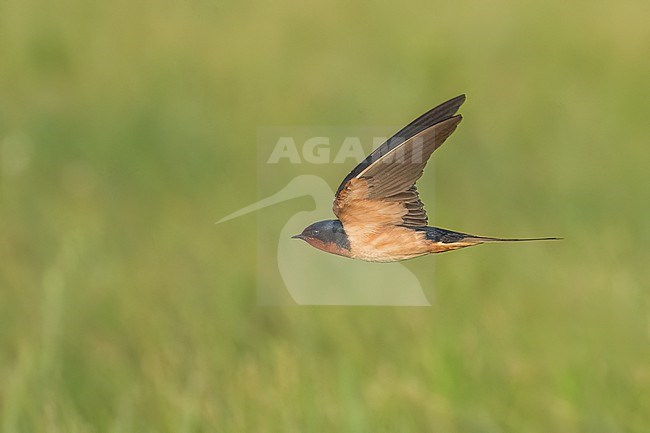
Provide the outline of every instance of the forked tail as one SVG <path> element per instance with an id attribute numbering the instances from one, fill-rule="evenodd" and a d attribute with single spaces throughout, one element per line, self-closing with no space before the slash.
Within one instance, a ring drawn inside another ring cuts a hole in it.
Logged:
<path id="1" fill-rule="evenodd" d="M 497 238 L 478 236 L 469 235 L 463 239 L 466 241 L 487 242 L 515 242 L 538 241 L 561 240 L 564 238 L 558 237 L 548 237 L 526 238 Z"/>
<path id="2" fill-rule="evenodd" d="M 536 241 L 561 240 L 564 238 L 556 237 L 517 238 L 501 238 L 478 236 L 444 229 L 435 227 L 427 227 L 423 229 L 426 231 L 427 239 L 436 242 L 447 244 L 462 243 L 475 244 L 489 242 L 517 242 Z"/>

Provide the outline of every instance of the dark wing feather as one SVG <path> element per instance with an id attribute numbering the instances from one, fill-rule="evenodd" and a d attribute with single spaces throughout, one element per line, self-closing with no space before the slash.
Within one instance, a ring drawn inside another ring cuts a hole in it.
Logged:
<path id="1" fill-rule="evenodd" d="M 399 224 L 412 227 L 423 227 L 427 225 L 427 216 L 414 184 L 422 175 L 425 166 L 430 156 L 454 131 L 462 119 L 459 114 L 427 128 L 382 155 L 364 168 L 344 185 L 335 198 L 333 211 L 345 226 L 347 220 L 356 222 L 360 216 L 372 225 L 376 221 L 382 221 L 382 223 Z M 363 215 L 353 215 L 359 213 L 366 213 Z"/>
<path id="2" fill-rule="evenodd" d="M 467 97 L 463 94 L 449 100 L 430 110 L 419 117 L 403 128 L 375 150 L 352 170 L 341 183 L 337 190 L 337 196 L 346 185 L 350 179 L 357 177 L 360 173 L 375 161 L 388 152 L 414 136 L 436 124 L 454 116 Z"/>

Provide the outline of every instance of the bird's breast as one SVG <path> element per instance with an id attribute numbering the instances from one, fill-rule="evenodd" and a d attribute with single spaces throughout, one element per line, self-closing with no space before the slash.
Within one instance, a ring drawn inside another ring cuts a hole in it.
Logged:
<path id="1" fill-rule="evenodd" d="M 417 231 L 406 227 L 394 226 L 383 227 L 375 229 L 364 227 L 350 227 L 346 226 L 345 228 L 350 244 L 350 256 L 354 258 L 368 261 L 381 262 L 390 262 L 404 260 L 427 254 L 430 252 L 430 242 L 426 240 L 425 232 Z"/>

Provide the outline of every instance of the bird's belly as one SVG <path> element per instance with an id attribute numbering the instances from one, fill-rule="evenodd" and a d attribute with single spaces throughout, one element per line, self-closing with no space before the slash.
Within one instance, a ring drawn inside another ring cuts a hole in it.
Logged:
<path id="1" fill-rule="evenodd" d="M 365 232 L 361 230 L 350 230 L 346 229 L 351 248 L 350 253 L 351 257 L 363 260 L 377 262 L 390 262 L 404 260 L 424 255 L 430 252 L 429 242 L 426 240 L 424 232 L 414 230 L 403 227 L 395 226 L 376 232 Z"/>

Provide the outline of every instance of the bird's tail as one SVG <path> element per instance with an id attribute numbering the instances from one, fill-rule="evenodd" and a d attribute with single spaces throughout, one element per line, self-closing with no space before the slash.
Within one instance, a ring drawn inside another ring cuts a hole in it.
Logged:
<path id="1" fill-rule="evenodd" d="M 463 239 L 464 241 L 481 243 L 486 242 L 517 242 L 538 241 L 559 240 L 564 239 L 560 237 L 548 237 L 526 238 L 498 238 L 468 235 Z"/>
<path id="2" fill-rule="evenodd" d="M 535 241 L 558 240 L 563 239 L 559 237 L 547 237 L 525 238 L 505 238 L 487 237 L 468 234 L 435 227 L 425 227 L 424 230 L 428 239 L 434 242 L 438 242 L 444 244 L 459 243 L 476 244 L 490 242 L 514 242 Z"/>

